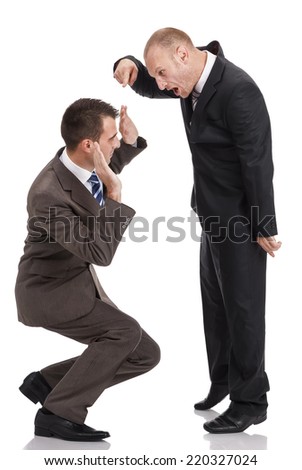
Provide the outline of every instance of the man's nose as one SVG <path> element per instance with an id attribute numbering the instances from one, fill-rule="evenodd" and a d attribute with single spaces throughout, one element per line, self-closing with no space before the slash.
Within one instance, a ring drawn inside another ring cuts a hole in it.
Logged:
<path id="1" fill-rule="evenodd" d="M 161 79 L 157 78 L 156 81 L 158 86 L 160 90 L 164 90 L 166 88 L 167 84 L 167 82 Z"/>
<path id="2" fill-rule="evenodd" d="M 120 141 L 116 135 L 114 143 L 114 149 L 119 148 L 121 146 Z"/>

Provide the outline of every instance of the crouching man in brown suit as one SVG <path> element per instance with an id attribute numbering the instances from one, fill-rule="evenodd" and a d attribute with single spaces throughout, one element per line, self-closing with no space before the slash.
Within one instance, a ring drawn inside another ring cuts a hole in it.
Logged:
<path id="1" fill-rule="evenodd" d="M 28 197 L 28 232 L 16 282 L 16 298 L 19 321 L 30 326 L 40 326 L 88 345 L 81 356 L 51 365 L 28 375 L 20 387 L 21 392 L 35 403 L 40 402 L 43 406 L 38 412 L 35 419 L 35 435 L 53 437 L 69 440 L 96 441 L 109 437 L 109 433 L 93 429 L 84 424 L 88 409 L 106 388 L 149 371 L 160 361 L 160 348 L 135 320 L 117 308 L 104 292 L 97 278 L 93 265 L 106 266 L 110 264 L 124 232 L 136 211 L 121 202 L 121 183 L 116 174 L 146 147 L 146 142 L 138 133 L 124 106 L 121 107 L 119 130 L 123 139 L 118 140 L 116 122 L 119 113 L 112 106 L 100 100 L 90 99 L 80 99 L 67 108 L 62 119 L 61 134 L 66 144 L 39 174 L 31 186 Z"/>

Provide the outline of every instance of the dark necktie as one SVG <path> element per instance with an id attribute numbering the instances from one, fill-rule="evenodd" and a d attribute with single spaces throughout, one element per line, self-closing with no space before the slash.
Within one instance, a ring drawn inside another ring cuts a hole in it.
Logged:
<path id="1" fill-rule="evenodd" d="M 195 109 L 200 93 L 195 90 L 195 87 L 192 92 L 192 106 L 193 110 Z"/>
<path id="2" fill-rule="evenodd" d="M 103 186 L 99 179 L 98 178 L 95 172 L 93 171 L 90 177 L 87 181 L 91 183 L 92 187 L 92 193 L 94 197 L 98 202 L 102 207 L 104 205 L 103 190 Z"/>

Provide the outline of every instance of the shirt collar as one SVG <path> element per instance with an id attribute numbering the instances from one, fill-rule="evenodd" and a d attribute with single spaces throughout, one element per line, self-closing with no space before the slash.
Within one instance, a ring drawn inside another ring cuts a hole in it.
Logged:
<path id="1" fill-rule="evenodd" d="M 209 76 L 216 59 L 216 55 L 215 55 L 208 51 L 204 51 L 207 53 L 207 58 L 205 66 L 203 71 L 199 80 L 195 86 L 195 91 L 200 94 Z"/>
<path id="2" fill-rule="evenodd" d="M 85 184 L 91 175 L 91 172 L 77 165 L 70 159 L 68 155 L 65 147 L 60 157 L 60 159 L 62 162 L 67 168 L 70 171 L 84 184 Z"/>

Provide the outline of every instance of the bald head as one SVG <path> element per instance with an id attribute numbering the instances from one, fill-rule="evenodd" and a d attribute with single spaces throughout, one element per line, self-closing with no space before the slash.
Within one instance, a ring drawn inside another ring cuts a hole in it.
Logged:
<path id="1" fill-rule="evenodd" d="M 149 75 L 155 79 L 160 90 L 164 90 L 173 91 L 176 96 L 183 98 L 188 97 L 198 80 L 203 70 L 206 59 L 206 52 L 200 50 L 194 46 L 189 36 L 182 31 L 174 28 L 165 28 L 154 32 L 148 41 L 145 47 L 144 56 L 145 62 Z"/>
<path id="2" fill-rule="evenodd" d="M 177 48 L 181 44 L 185 46 L 190 50 L 194 49 L 194 46 L 189 36 L 184 32 L 175 28 L 168 27 L 166 28 L 160 29 L 153 33 L 147 42 L 145 47 L 144 54 L 145 60 L 149 51 L 153 46 L 160 47 L 167 49 L 173 49 Z"/>

